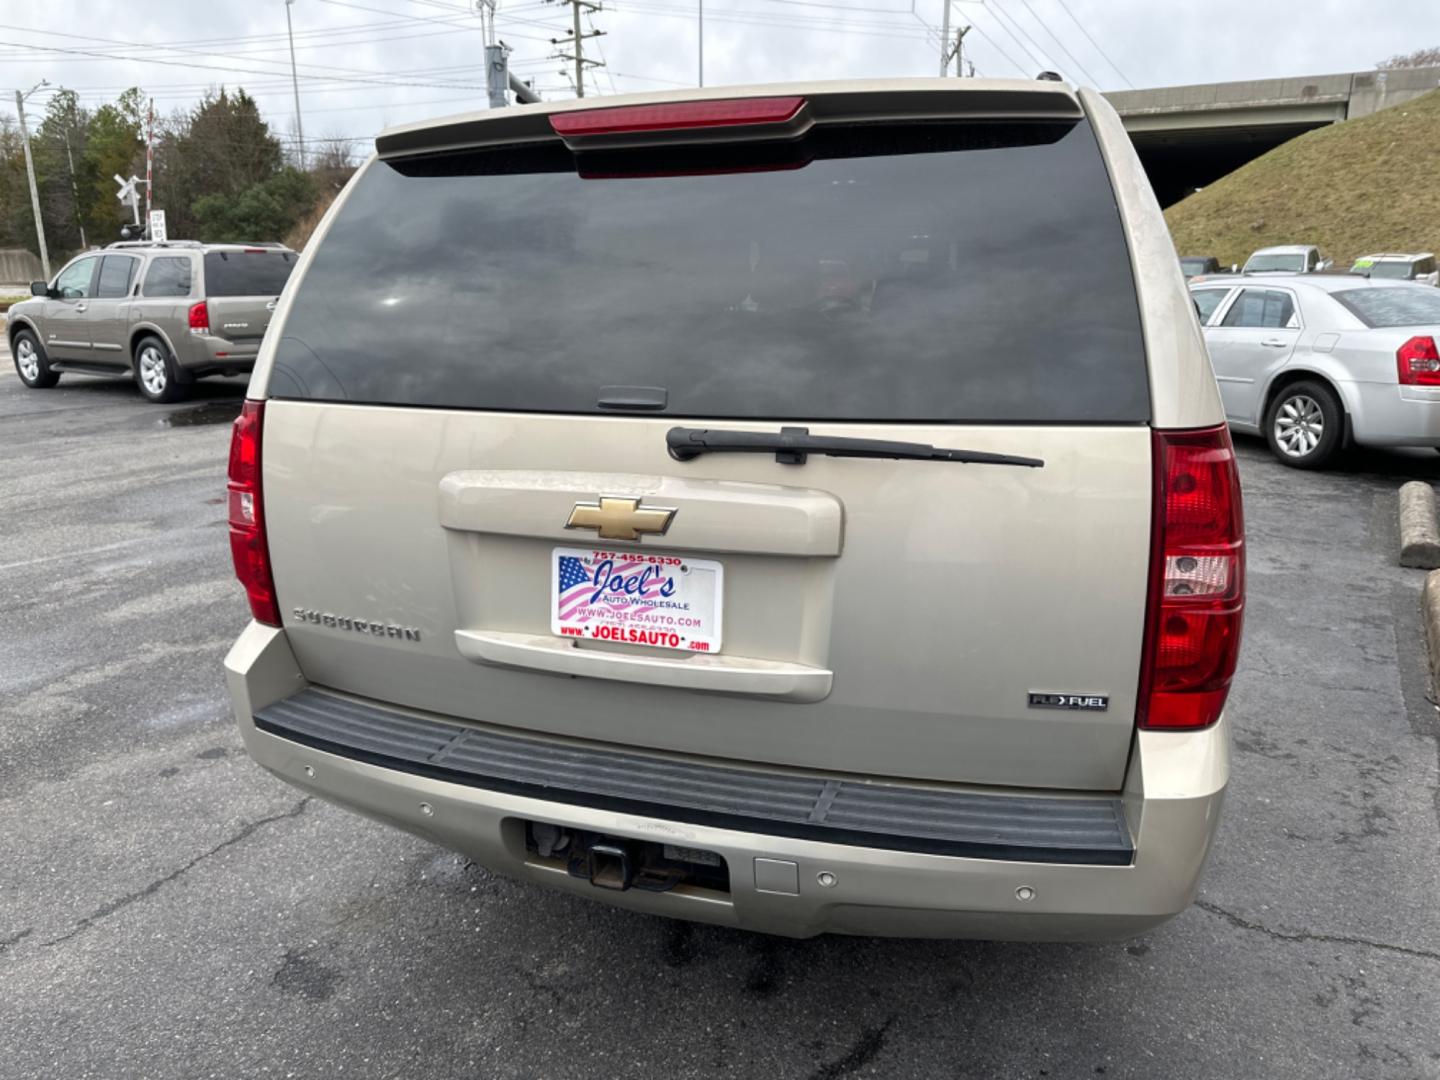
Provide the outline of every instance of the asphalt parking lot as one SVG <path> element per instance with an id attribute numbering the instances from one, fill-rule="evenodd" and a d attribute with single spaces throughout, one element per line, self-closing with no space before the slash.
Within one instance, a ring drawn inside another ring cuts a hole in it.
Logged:
<path id="1" fill-rule="evenodd" d="M 1199 903 L 1168 925 L 1132 943 L 1069 946 L 843 939 L 777 940 L 627 914 L 494 876 L 430 845 L 299 795 L 247 762 L 229 717 L 219 662 L 248 613 L 230 574 L 223 501 L 226 445 L 244 381 L 205 383 L 197 400 L 169 408 L 144 404 L 130 384 L 67 376 L 56 391 L 26 392 L 0 354 L 0 1019 L 0 1077 L 797 1077 L 1440 1077 L 1440 813 L 1436 711 L 1427 700 L 1418 603 L 1423 573 L 1396 566 L 1396 489 L 1405 478 L 1440 478 L 1440 455 L 1358 455 L 1326 475 L 1286 471 L 1253 439 L 1240 446 L 1249 531 L 1250 604 L 1242 666 L 1229 706 L 1237 744 L 1230 802 Z"/>

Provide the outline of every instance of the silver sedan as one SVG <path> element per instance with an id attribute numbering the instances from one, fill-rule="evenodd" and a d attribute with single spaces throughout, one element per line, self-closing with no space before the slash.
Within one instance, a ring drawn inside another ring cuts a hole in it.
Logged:
<path id="1" fill-rule="evenodd" d="M 1231 276 L 1196 278 L 1190 283 L 1229 424 L 1236 431 L 1264 435 L 1279 461 L 1298 468 L 1320 468 L 1347 444 L 1394 447 L 1440 447 L 1440 289 L 1404 282 L 1311 274 L 1302 276 Z"/>

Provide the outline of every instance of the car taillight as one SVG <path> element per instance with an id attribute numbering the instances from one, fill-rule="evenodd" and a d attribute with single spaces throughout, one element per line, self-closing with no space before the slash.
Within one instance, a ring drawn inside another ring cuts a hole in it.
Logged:
<path id="1" fill-rule="evenodd" d="M 1155 487 L 1151 575 L 1137 721 L 1142 728 L 1175 730 L 1203 728 L 1220 719 L 1238 657 L 1244 609 L 1244 563 L 1243 518 L 1239 477 L 1227 427 L 1190 431 L 1156 431 L 1153 437 Z"/>
<path id="2" fill-rule="evenodd" d="M 659 131 L 671 131 L 786 123 L 795 119 L 807 99 L 797 96 L 698 101 L 576 110 L 550 114 L 549 119 L 552 129 L 560 136 L 586 136 Z"/>
<path id="3" fill-rule="evenodd" d="M 228 513 L 231 550 L 236 575 L 248 596 L 253 617 L 263 623 L 280 627 L 281 620 L 270 567 L 264 517 L 261 481 L 261 439 L 264 402 L 246 399 L 233 427 L 228 470 Z"/>
<path id="4" fill-rule="evenodd" d="M 201 301 L 189 307 L 188 318 L 189 328 L 192 333 L 202 333 L 210 331 L 210 323 L 207 302 Z"/>
<path id="5" fill-rule="evenodd" d="M 1440 386 L 1440 353 L 1432 336 L 1417 336 L 1411 338 L 1398 349 L 1396 354 L 1398 378 L 1400 385 L 1425 386 Z"/>

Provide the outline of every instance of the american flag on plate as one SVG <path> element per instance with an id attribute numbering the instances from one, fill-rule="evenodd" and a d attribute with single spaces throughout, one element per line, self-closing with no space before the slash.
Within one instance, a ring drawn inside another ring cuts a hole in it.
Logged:
<path id="1" fill-rule="evenodd" d="M 580 559 L 572 556 L 561 556 L 558 561 L 559 589 L 562 596 L 579 583 L 592 581 L 591 576 Z"/>
<path id="2" fill-rule="evenodd" d="M 607 560 L 599 557 L 585 558 L 563 555 L 557 558 L 558 590 L 558 612 L 561 621 L 569 621 L 577 617 L 591 605 L 591 597 L 606 582 L 595 583 L 596 568 Z M 617 558 L 605 572 L 606 580 L 616 575 L 625 576 L 633 573 L 644 565 L 642 560 Z M 649 598 L 650 593 L 658 591 L 659 580 L 649 584 L 641 599 Z M 649 610 L 650 606 L 632 606 L 628 608 L 633 614 Z"/>

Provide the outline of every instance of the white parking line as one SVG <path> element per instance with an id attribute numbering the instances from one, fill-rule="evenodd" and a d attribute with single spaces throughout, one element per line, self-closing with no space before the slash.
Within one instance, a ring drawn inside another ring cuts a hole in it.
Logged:
<path id="1" fill-rule="evenodd" d="M 97 553 L 119 549 L 153 541 L 153 537 L 139 537 L 77 552 L 68 552 L 56 553 L 16 562 L 0 564 L 0 572 L 31 566 L 62 559 L 77 559 L 83 557 L 87 559 Z"/>

